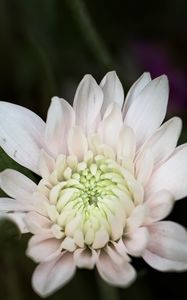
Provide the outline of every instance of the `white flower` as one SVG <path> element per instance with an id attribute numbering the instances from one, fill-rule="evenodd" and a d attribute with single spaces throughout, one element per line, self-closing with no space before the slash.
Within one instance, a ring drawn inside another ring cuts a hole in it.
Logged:
<path id="1" fill-rule="evenodd" d="M 151 80 L 149 73 L 145 73 L 137 80 L 128 93 L 124 104 L 124 95 L 122 86 L 115 72 L 109 72 L 103 79 L 99 87 L 91 75 L 86 75 L 79 85 L 75 95 L 73 108 L 63 99 L 53 97 L 45 123 L 36 115 L 24 107 L 0 101 L 0 145 L 8 155 L 20 164 L 42 177 L 38 185 L 19 172 L 7 169 L 0 174 L 0 187 L 12 198 L 0 198 L 0 213 L 16 221 L 22 232 L 29 232 L 33 234 L 28 244 L 27 255 L 39 263 L 33 275 L 32 283 L 35 290 L 40 296 L 48 296 L 72 278 L 77 267 L 91 269 L 96 267 L 101 277 L 111 285 L 124 287 L 129 285 L 136 277 L 136 273 L 130 262 L 132 257 L 142 257 L 152 267 L 161 271 L 187 271 L 187 233 L 183 227 L 173 222 L 161 220 L 169 214 L 175 201 L 187 196 L 187 144 L 175 148 L 181 131 L 181 120 L 175 117 L 161 125 L 166 113 L 168 98 L 168 82 L 165 75 Z"/>

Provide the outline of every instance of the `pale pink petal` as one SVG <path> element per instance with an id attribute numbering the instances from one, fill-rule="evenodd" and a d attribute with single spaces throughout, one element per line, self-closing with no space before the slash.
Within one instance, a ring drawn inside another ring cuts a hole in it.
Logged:
<path id="1" fill-rule="evenodd" d="M 72 254 L 71 254 L 67 252 L 61 255 L 53 260 L 49 262 L 42 263 L 38 265 L 33 274 L 32 280 L 32 284 L 35 291 L 42 297 L 47 297 L 63 286 L 74 276 L 75 272 L 75 264 L 73 260 Z"/>
<path id="2" fill-rule="evenodd" d="M 93 269 L 98 259 L 98 255 L 96 251 L 92 249 L 86 249 L 78 248 L 80 249 L 76 249 L 73 255 L 75 263 L 77 267 L 82 268 Z"/>
<path id="3" fill-rule="evenodd" d="M 139 182 L 144 186 L 145 186 L 152 173 L 154 164 L 154 160 L 152 151 L 149 148 L 145 150 L 147 151 L 142 152 L 139 156 L 136 162 L 136 168 L 135 166 L 136 172 L 136 177 Z"/>
<path id="4" fill-rule="evenodd" d="M 31 233 L 36 234 L 45 233 L 43 232 L 49 233 L 52 225 L 53 223 L 47 217 L 43 216 L 40 214 L 36 212 L 32 211 L 33 212 L 29 212 L 24 219 L 24 223 L 25 222 L 27 227 Z"/>
<path id="5" fill-rule="evenodd" d="M 57 155 L 62 153 L 66 154 L 67 150 L 67 146 L 66 142 L 69 129 L 75 125 L 75 114 L 73 109 L 69 103 L 63 99 L 57 97 L 53 97 L 48 112 L 47 117 L 46 128 L 45 137 L 45 141 L 46 145 L 52 155 L 53 154 L 55 158 Z"/>
<path id="6" fill-rule="evenodd" d="M 88 149 L 88 143 L 86 137 L 83 132 L 81 128 L 79 127 L 74 127 L 76 128 L 72 128 L 69 132 L 68 139 L 68 146 L 69 154 L 71 155 L 75 155 L 80 161 L 83 160 L 84 156 L 86 153 Z"/>
<path id="7" fill-rule="evenodd" d="M 133 233 L 135 230 L 143 224 L 145 219 L 147 215 L 147 207 L 143 204 L 137 206 L 136 207 L 133 211 L 129 218 L 128 217 L 126 227 L 127 234 Z"/>
<path id="8" fill-rule="evenodd" d="M 157 168 L 153 174 L 147 187 L 146 186 L 147 194 L 149 194 L 162 190 L 167 190 L 172 193 L 175 199 L 176 200 L 180 199 L 186 196 L 187 196 L 187 186 L 186 182 L 187 174 L 187 144 L 185 144 L 176 148 L 176 149 L 166 162 L 164 162 L 161 166 Z"/>
<path id="9" fill-rule="evenodd" d="M 161 190 L 163 191 L 156 192 L 151 195 L 150 196 L 147 200 L 146 203 L 147 208 L 148 206 L 148 211 L 149 213 L 144 222 L 144 224 L 148 224 L 156 221 L 164 219 L 167 215 L 168 216 L 172 209 L 174 204 L 174 199 L 173 195 L 169 192 L 165 190 Z"/>
<path id="10" fill-rule="evenodd" d="M 113 103 L 109 105 L 99 126 L 98 131 L 101 138 L 104 143 L 116 149 L 118 140 L 118 137 L 123 124 L 122 120 L 122 116 L 120 108 L 116 103 Z"/>
<path id="11" fill-rule="evenodd" d="M 132 104 L 133 102 L 140 93 L 145 86 L 151 81 L 151 78 L 150 73 L 146 72 L 144 72 L 132 86 L 127 94 L 124 105 L 123 110 L 123 116 L 125 116 L 128 110 Z"/>
<path id="12" fill-rule="evenodd" d="M 103 279 L 104 280 L 111 285 L 119 287 L 126 287 L 130 285 L 135 279 L 136 277 L 136 273 L 134 269 L 128 262 L 124 261 L 124 263 L 120 264 L 115 264 L 107 254 L 102 253 L 100 256 L 98 261 L 96 265 L 98 271 L 100 275 Z"/>
<path id="13" fill-rule="evenodd" d="M 117 152 L 118 158 L 123 157 L 127 157 L 132 159 L 133 161 L 136 149 L 136 140 L 135 135 L 133 131 L 130 127 L 124 126 L 121 130 L 119 134 L 117 146 Z"/>
<path id="14" fill-rule="evenodd" d="M 114 102 L 118 104 L 121 109 L 123 104 L 124 98 L 124 93 L 122 85 L 115 71 L 110 71 L 105 75 L 100 84 L 101 87 L 103 91 L 104 97 L 101 112 L 103 116 L 106 110 L 109 105 L 110 104 Z"/>
<path id="15" fill-rule="evenodd" d="M 81 126 L 85 133 L 88 134 L 93 133 L 96 129 L 98 122 L 100 119 L 100 111 L 102 106 L 103 100 L 103 95 L 102 90 L 98 85 L 95 80 L 91 75 L 85 75 L 78 87 L 75 96 L 73 105 L 76 115 L 76 125 Z"/>
<path id="16" fill-rule="evenodd" d="M 161 270 L 167 271 L 176 270 L 176 271 L 181 270 L 187 270 L 187 233 L 184 227 L 176 223 L 168 221 L 161 221 L 163 222 L 154 223 L 149 226 L 150 239 L 147 248 L 148 252 L 144 253 L 143 257 L 146 261 L 149 264 L 156 269 Z"/>
<path id="17" fill-rule="evenodd" d="M 33 193 L 36 189 L 36 184 L 30 179 L 21 173 L 15 170 L 10 169 L 6 169 L 6 170 L 0 173 L 0 186 L 9 196 L 25 202 L 27 203 L 31 201 L 31 198 Z"/>
<path id="18" fill-rule="evenodd" d="M 42 178 L 48 178 L 53 171 L 55 167 L 55 161 L 53 157 L 52 157 L 43 150 L 41 150 L 41 152 L 38 165 L 39 165 L 40 175 L 41 173 Z"/>
<path id="19" fill-rule="evenodd" d="M 40 152 L 40 149 L 44 147 L 44 138 L 45 124 L 40 117 L 35 114 L 29 110 L 23 107 L 13 104 L 5 102 L 0 102 L 0 145 L 8 155 L 20 164 L 34 172 L 39 174 L 38 167 L 38 160 Z"/>
<path id="20" fill-rule="evenodd" d="M 147 138 L 159 127 L 165 117 L 168 99 L 168 92 L 169 90 L 167 77 L 163 75 L 155 79 L 146 85 L 133 102 L 129 108 L 126 115 L 124 120 L 125 124 L 133 129 L 136 135 L 137 139 L 137 144 L 138 146 L 142 145 Z"/>
<path id="21" fill-rule="evenodd" d="M 124 242 L 125 245 L 127 249 L 128 253 L 134 256 L 140 256 L 143 252 L 147 245 L 149 238 L 149 234 L 148 229 L 144 227 L 139 227 L 141 228 L 138 228 L 133 232 L 125 237 Z"/>
<path id="22" fill-rule="evenodd" d="M 186 271 L 187 269 L 187 263 L 182 261 L 180 261 L 170 260 L 153 253 L 151 251 L 147 250 L 145 250 L 143 255 L 143 259 L 153 268 L 159 271 L 167 271 L 172 272 L 177 271 L 181 272 L 182 271 Z"/>
<path id="23" fill-rule="evenodd" d="M 181 119 L 177 117 L 174 117 L 168 121 L 163 124 L 145 143 L 142 148 L 138 156 L 140 156 L 144 155 L 142 154 L 148 150 L 146 149 L 150 149 L 153 155 L 154 160 L 154 164 L 159 164 L 169 156 L 175 148 L 177 144 L 177 142 L 181 132 L 182 124 Z"/>
<path id="24" fill-rule="evenodd" d="M 120 241 L 122 242 L 111 242 L 106 246 L 104 250 L 106 253 L 110 258 L 113 262 L 115 264 L 120 265 L 125 263 L 123 262 L 129 262 L 130 260 L 129 256 L 127 254 L 127 250 L 122 240 Z M 123 243 L 123 247 L 122 245 Z"/>
<path id="25" fill-rule="evenodd" d="M 29 241 L 26 253 L 30 257 L 36 262 L 43 262 L 47 261 L 52 260 L 56 257 L 61 253 L 61 240 L 55 238 L 50 234 L 39 234 L 31 237 L 31 239 Z"/>
<path id="26" fill-rule="evenodd" d="M 34 208 L 33 207 L 33 206 L 29 204 L 24 203 L 24 204 L 14 199 L 8 198 L 0 198 L 0 211 L 2 212 L 6 212 L 21 211 L 19 212 L 24 211 L 29 211 Z"/>
<path id="27" fill-rule="evenodd" d="M 49 193 L 47 194 L 47 187 L 45 191 L 47 195 L 46 197 L 46 194 L 45 196 L 43 192 L 39 191 L 39 190 L 34 193 L 32 198 L 34 209 L 34 211 L 42 215 L 43 216 L 47 216 L 48 218 L 48 212 L 47 212 L 49 205 L 49 199 L 48 197 Z"/>

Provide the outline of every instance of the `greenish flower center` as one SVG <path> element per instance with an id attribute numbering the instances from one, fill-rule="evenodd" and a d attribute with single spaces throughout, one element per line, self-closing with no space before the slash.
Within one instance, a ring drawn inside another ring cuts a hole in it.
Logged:
<path id="1" fill-rule="evenodd" d="M 48 213 L 49 217 L 60 229 L 63 235 L 72 239 L 75 243 L 81 247 L 85 245 L 95 248 L 101 248 L 111 240 L 117 240 L 123 235 L 126 219 L 134 208 L 134 204 L 136 200 L 136 196 L 133 192 L 134 186 L 136 191 L 136 182 L 133 176 L 118 163 L 114 160 L 99 154 L 95 156 L 90 150 L 83 162 L 78 162 L 75 156 L 70 156 L 67 157 L 63 156 L 57 160 L 56 167 L 47 180 L 41 181 L 39 185 L 39 190 L 43 192 L 49 198 Z"/>

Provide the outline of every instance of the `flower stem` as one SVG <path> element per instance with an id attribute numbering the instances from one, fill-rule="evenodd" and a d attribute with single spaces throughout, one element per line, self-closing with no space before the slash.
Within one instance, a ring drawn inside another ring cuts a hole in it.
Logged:
<path id="1" fill-rule="evenodd" d="M 96 278 L 97 283 L 100 296 L 101 299 L 104 300 L 119 300 L 119 294 L 117 288 L 111 286 L 106 283 L 100 278 L 98 274 L 97 273 Z"/>
<path id="2" fill-rule="evenodd" d="M 97 31 L 94 26 L 87 8 L 84 3 L 83 0 L 67 0 L 67 5 L 68 5 L 77 24 L 85 40 L 85 41 L 95 57 L 104 67 L 108 69 L 108 70 L 113 69 L 113 65 L 114 65 L 106 46 L 102 39 L 100 37 Z"/>
<path id="3" fill-rule="evenodd" d="M 22 290 L 20 286 L 19 278 L 17 270 L 15 267 L 15 262 L 13 257 L 11 256 L 14 254 L 9 252 L 11 251 L 7 251 L 6 254 L 4 251 L 4 261 L 6 265 L 7 271 L 7 279 L 8 277 L 7 285 L 7 289 L 8 295 L 10 300 L 23 300 L 24 296 L 23 298 Z"/>

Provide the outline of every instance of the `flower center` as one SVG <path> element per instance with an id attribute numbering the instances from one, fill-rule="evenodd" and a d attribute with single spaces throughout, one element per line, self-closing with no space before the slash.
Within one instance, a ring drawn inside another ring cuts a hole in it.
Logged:
<path id="1" fill-rule="evenodd" d="M 118 163 L 114 160 L 106 157 L 102 154 L 94 155 L 92 151 L 88 151 L 84 161 L 78 162 L 77 158 L 73 156 L 66 156 L 60 155 L 56 162 L 56 166 L 54 170 L 47 179 L 42 179 L 38 186 L 38 190 L 43 192 L 48 197 L 49 201 L 47 212 L 48 216 L 59 229 L 61 233 L 58 238 L 65 237 L 72 240 L 79 247 L 83 247 L 88 246 L 97 249 L 104 247 L 111 240 L 117 240 L 123 235 L 126 219 L 134 208 L 136 203 L 136 194 L 132 188 L 138 184 L 133 176 Z"/>

